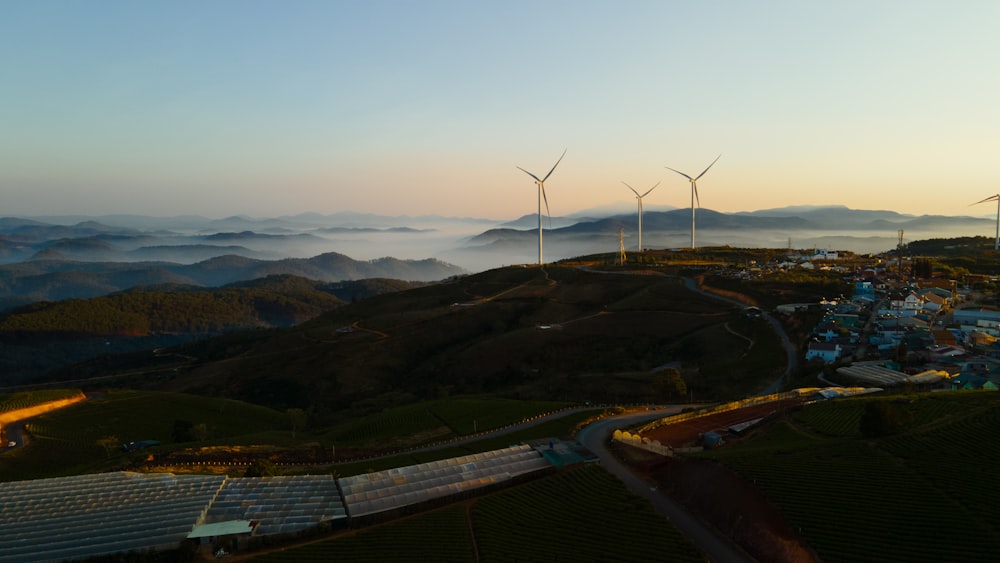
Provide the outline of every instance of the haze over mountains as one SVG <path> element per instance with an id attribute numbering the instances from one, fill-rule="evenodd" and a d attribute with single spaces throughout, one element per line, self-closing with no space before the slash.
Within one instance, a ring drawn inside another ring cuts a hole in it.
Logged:
<path id="1" fill-rule="evenodd" d="M 327 282 L 378 277 L 430 282 L 456 274 L 537 261 L 537 214 L 530 214 L 506 223 L 486 219 L 433 216 L 384 216 L 352 213 L 306 214 L 270 218 L 230 217 L 216 220 L 197 216 L 159 217 L 128 215 L 0 218 L 0 305 L 101 295 L 139 285 L 170 283 L 212 287 L 274 274 L 291 274 Z M 736 213 L 723 213 L 698 208 L 696 245 L 845 250 L 863 253 L 888 251 L 897 245 L 898 230 L 904 229 L 904 240 L 992 234 L 995 226 L 992 219 L 963 216 L 907 215 L 890 211 L 856 210 L 841 206 L 801 206 Z M 560 217 L 543 218 L 545 261 L 618 250 L 619 229 L 624 229 L 626 251 L 636 250 L 636 210 L 623 204 Z M 690 208 L 647 210 L 643 217 L 644 245 L 648 248 L 687 248 L 690 244 Z"/>

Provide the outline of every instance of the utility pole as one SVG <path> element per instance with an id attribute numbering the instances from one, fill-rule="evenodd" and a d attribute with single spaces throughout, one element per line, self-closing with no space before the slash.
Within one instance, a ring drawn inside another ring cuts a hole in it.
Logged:
<path id="1" fill-rule="evenodd" d="M 904 279 L 903 274 L 902 264 L 903 258 L 903 242 L 904 230 L 899 228 L 898 235 L 897 256 L 898 266 L 897 264 L 898 275 L 901 282 Z"/>
<path id="2" fill-rule="evenodd" d="M 626 260 L 626 256 L 624 244 L 623 240 L 624 238 L 624 229 L 620 227 L 619 232 L 619 265 L 624 265 Z"/>

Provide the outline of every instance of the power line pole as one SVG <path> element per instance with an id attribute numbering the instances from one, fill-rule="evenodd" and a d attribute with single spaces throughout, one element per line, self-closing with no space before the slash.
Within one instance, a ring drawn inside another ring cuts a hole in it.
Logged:
<path id="1" fill-rule="evenodd" d="M 624 244 L 624 229 L 620 227 L 619 232 L 619 265 L 624 265 L 626 261 L 626 254 Z"/>

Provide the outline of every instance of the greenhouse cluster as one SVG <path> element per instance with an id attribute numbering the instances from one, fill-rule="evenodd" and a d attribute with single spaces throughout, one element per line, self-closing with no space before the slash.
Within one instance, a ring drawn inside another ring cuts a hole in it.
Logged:
<path id="1" fill-rule="evenodd" d="M 143 552 L 178 549 L 188 538 L 203 546 L 245 544 L 250 537 L 296 534 L 327 522 L 333 527 L 346 527 L 352 517 L 368 515 L 449 497 L 551 467 L 543 455 L 526 444 L 493 451 L 337 479 L 330 475 L 227 478 L 220 476 L 122 472 L 0 483 L 0 519 L 5 531 L 0 537 L 0 562 L 80 559 L 126 552 Z"/>

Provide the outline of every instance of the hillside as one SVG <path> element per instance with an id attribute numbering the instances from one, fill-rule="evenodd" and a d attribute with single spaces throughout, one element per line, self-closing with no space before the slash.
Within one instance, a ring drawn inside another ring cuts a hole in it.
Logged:
<path id="1" fill-rule="evenodd" d="M 1000 548 L 996 488 L 983 485 L 979 476 L 991 475 L 999 451 L 992 438 L 1000 429 L 1000 395 L 993 392 L 956 392 L 850 399 L 814 404 L 776 421 L 766 429 L 700 456 L 722 463 L 756 485 L 825 561 L 978 561 L 992 559 Z M 717 486 L 728 479 L 711 467 L 697 466 L 686 471 L 683 464 L 657 473 L 660 483 L 674 482 L 690 491 L 697 490 L 697 480 L 712 479 L 721 494 L 738 495 L 728 486 Z M 878 430 L 865 422 L 867 412 L 879 405 L 892 411 L 902 423 L 899 428 Z M 711 504 L 710 495 L 700 500 L 683 491 L 680 495 L 690 503 Z M 751 529 L 730 531 L 735 535 L 756 533 Z"/>
<path id="2" fill-rule="evenodd" d="M 665 275 L 629 275 L 595 272 L 571 267 L 515 268 L 490 271 L 443 283 L 370 298 L 337 309 L 290 329 L 230 336 L 174 349 L 173 363 L 163 364 L 163 358 L 136 355 L 77 366 L 58 375 L 65 380 L 127 372 L 116 384 L 227 396 L 278 408 L 303 407 L 321 420 L 332 421 L 422 399 L 483 393 L 502 397 L 583 402 L 650 401 L 657 397 L 654 369 L 669 364 L 681 366 L 691 392 L 700 397 L 745 396 L 776 380 L 785 366 L 774 334 L 765 323 L 743 319 L 739 308 L 687 290 L 681 278 Z M 748 338 L 756 343 L 748 355 Z"/>
<path id="3" fill-rule="evenodd" d="M 0 314 L 0 341 L 5 349 L 0 361 L 0 372 L 6 384 L 31 380 L 50 370 L 97 356 L 163 347 L 223 333 L 293 326 L 357 299 L 413 287 L 409 282 L 381 279 L 326 283 L 288 275 L 276 275 L 250 281 L 236 283 L 219 288 L 203 288 L 179 284 L 144 286 L 101 297 L 37 303 Z"/>

